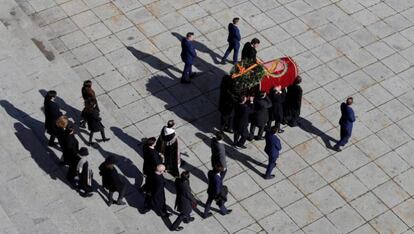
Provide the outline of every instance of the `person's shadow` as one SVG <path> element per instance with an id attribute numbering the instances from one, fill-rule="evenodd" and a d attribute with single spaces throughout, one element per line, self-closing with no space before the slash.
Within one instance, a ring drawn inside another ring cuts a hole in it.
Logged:
<path id="1" fill-rule="evenodd" d="M 316 127 L 309 121 L 301 117 L 299 117 L 298 124 L 299 127 L 303 130 L 309 133 L 319 136 L 322 140 L 327 148 L 329 149 L 333 149 L 333 146 L 331 145 L 331 141 L 336 143 L 338 141 Z"/>
<path id="2" fill-rule="evenodd" d="M 131 149 L 135 150 L 138 155 L 142 157 L 143 157 L 142 144 L 146 139 L 141 139 L 141 141 L 136 139 L 123 131 L 121 128 L 113 126 L 111 126 L 110 129 L 117 138 L 121 140 L 124 144 L 128 145 Z"/>
<path id="3" fill-rule="evenodd" d="M 126 48 L 133 56 L 139 60 L 143 61 L 152 67 L 157 70 L 164 71 L 169 77 L 174 78 L 178 78 L 171 72 L 174 71 L 179 73 L 183 72 L 182 71 L 175 67 L 150 54 L 140 51 L 135 48 L 131 46 L 127 46 Z"/>
<path id="4" fill-rule="evenodd" d="M 37 165 L 54 180 L 58 179 L 71 188 L 75 189 L 74 185 L 67 180 L 65 174 L 65 170 L 61 170 L 58 165 L 61 161 L 57 155 L 44 144 L 47 144 L 47 139 L 43 133 L 45 131 L 40 129 L 44 129 L 44 124 L 38 120 L 28 115 L 28 114 L 17 108 L 12 104 L 6 100 L 0 100 L 0 104 L 10 116 L 14 118 L 17 122 L 14 123 L 15 135 L 22 145 L 30 154 Z M 94 179 L 92 182 L 92 189 L 95 193 L 99 185 Z"/>

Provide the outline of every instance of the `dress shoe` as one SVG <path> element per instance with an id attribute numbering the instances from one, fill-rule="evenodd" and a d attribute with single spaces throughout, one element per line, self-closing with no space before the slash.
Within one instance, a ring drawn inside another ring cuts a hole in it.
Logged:
<path id="1" fill-rule="evenodd" d="M 49 146 L 53 147 L 56 146 L 56 143 L 52 141 L 49 141 L 48 143 L 48 147 Z"/>
<path id="2" fill-rule="evenodd" d="M 273 174 L 269 176 L 264 176 L 264 180 L 265 178 L 266 180 L 274 178 L 276 176 Z"/>
<path id="3" fill-rule="evenodd" d="M 188 80 L 184 80 L 182 78 L 180 82 L 183 84 L 189 84 L 192 82 Z"/>
<path id="4" fill-rule="evenodd" d="M 111 139 L 109 138 L 105 138 L 101 140 L 104 142 L 109 141 Z"/>
<path id="5" fill-rule="evenodd" d="M 278 132 L 279 133 L 283 133 L 285 131 L 283 129 L 279 129 Z"/>
<path id="6" fill-rule="evenodd" d="M 340 152 L 343 150 L 341 150 L 339 145 L 335 145 L 333 148 L 333 150 L 338 151 L 336 152 Z"/>
<path id="7" fill-rule="evenodd" d="M 243 145 L 238 145 L 239 148 L 243 149 L 247 149 L 247 147 Z"/>
<path id="8" fill-rule="evenodd" d="M 120 205 L 126 205 L 126 203 L 125 202 L 121 200 L 122 201 L 117 201 L 117 203 L 115 204 Z"/>
<path id="9" fill-rule="evenodd" d="M 184 229 L 182 226 L 178 226 L 175 230 L 172 231 L 180 231 Z"/>
<path id="10" fill-rule="evenodd" d="M 263 140 L 265 139 L 262 137 L 260 137 L 256 136 L 255 139 L 256 141 Z"/>
<path id="11" fill-rule="evenodd" d="M 225 216 L 223 215 L 227 215 L 231 213 L 232 213 L 232 209 L 228 209 L 227 212 L 223 213 L 220 214 L 222 215 Z"/>
<path id="12" fill-rule="evenodd" d="M 253 137 L 249 137 L 248 136 L 247 141 L 252 141 L 253 139 Z"/>
<path id="13" fill-rule="evenodd" d="M 205 215 L 204 213 L 203 218 L 204 219 L 205 219 L 213 215 L 212 214 L 211 212 L 207 212 L 209 213 Z"/>
<path id="14" fill-rule="evenodd" d="M 193 72 L 190 74 L 190 78 L 193 79 L 199 74 L 197 72 Z"/>

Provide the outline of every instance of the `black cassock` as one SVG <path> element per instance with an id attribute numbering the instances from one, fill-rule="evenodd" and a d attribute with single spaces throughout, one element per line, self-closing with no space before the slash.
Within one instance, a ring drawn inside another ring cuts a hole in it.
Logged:
<path id="1" fill-rule="evenodd" d="M 170 172 L 175 177 L 179 176 L 179 172 L 180 156 L 178 150 L 178 143 L 177 138 L 175 132 L 171 134 L 166 135 L 164 131 L 166 127 L 164 127 L 161 131 L 160 137 L 158 139 L 156 145 L 156 149 L 161 153 L 164 155 L 164 163 L 166 167 L 166 170 Z"/>
<path id="2" fill-rule="evenodd" d="M 56 122 L 59 117 L 63 115 L 62 114 L 61 112 L 58 104 L 50 100 L 45 100 L 44 103 L 45 123 L 45 128 L 48 134 L 49 133 L 51 135 L 57 135 L 57 130 Z"/>
<path id="3" fill-rule="evenodd" d="M 167 211 L 166 207 L 165 190 L 164 191 L 165 185 L 165 180 L 163 176 L 164 175 L 159 175 L 155 173 L 152 173 L 149 177 L 149 190 L 150 194 L 149 203 L 150 206 L 154 211 L 157 215 L 162 216 L 166 215 Z"/>
<path id="4" fill-rule="evenodd" d="M 301 87 L 297 84 L 288 87 L 285 101 L 284 106 L 284 117 L 287 124 L 291 126 L 295 126 L 298 119 L 299 119 L 301 107 L 302 98 L 303 92 Z"/>

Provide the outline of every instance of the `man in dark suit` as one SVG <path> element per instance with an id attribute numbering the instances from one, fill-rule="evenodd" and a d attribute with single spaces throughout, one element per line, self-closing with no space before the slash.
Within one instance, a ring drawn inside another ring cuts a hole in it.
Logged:
<path id="1" fill-rule="evenodd" d="M 188 32 L 186 36 L 186 37 L 181 40 L 181 48 L 182 46 L 181 58 L 184 63 L 184 67 L 181 80 L 181 83 L 190 83 L 190 78 L 194 77 L 195 75 L 196 74 L 192 72 L 192 66 L 196 57 L 197 56 L 196 51 L 192 43 L 194 39 L 194 33 L 192 32 Z"/>
<path id="2" fill-rule="evenodd" d="M 269 161 L 267 167 L 264 177 L 266 179 L 270 179 L 275 177 L 275 175 L 271 173 L 274 168 L 276 165 L 276 161 L 279 155 L 279 151 L 281 150 L 281 146 L 280 141 L 276 135 L 277 131 L 278 133 L 278 128 L 274 125 L 266 134 L 265 139 L 266 141 L 265 150 L 264 150 L 269 157 Z"/>
<path id="3" fill-rule="evenodd" d="M 55 101 L 57 95 L 56 91 L 52 90 L 49 90 L 45 96 L 44 101 L 45 124 L 45 126 L 46 132 L 50 134 L 50 138 L 48 144 L 50 146 L 55 146 L 55 139 L 58 133 L 57 131 L 58 131 L 56 124 L 57 119 L 62 115 L 61 111 L 59 106 Z"/>
<path id="4" fill-rule="evenodd" d="M 244 145 L 247 139 L 249 133 L 248 132 L 249 116 L 253 113 L 254 109 L 253 104 L 254 97 L 249 97 L 249 101 L 246 96 L 242 96 L 238 105 L 236 105 L 235 109 L 235 113 L 233 126 L 234 130 L 234 146 L 242 148 L 246 148 Z"/>
<path id="5" fill-rule="evenodd" d="M 269 110 L 269 120 L 267 124 L 267 128 L 270 129 L 272 126 L 272 122 L 275 121 L 275 125 L 278 129 L 278 133 L 282 133 L 284 132 L 280 127 L 280 126 L 283 121 L 283 115 L 284 117 L 283 110 L 283 105 L 285 98 L 286 93 L 285 89 L 282 90 L 281 86 L 276 86 L 270 91 L 269 98 L 271 99 L 272 105 L 272 106 Z"/>
<path id="6" fill-rule="evenodd" d="M 223 141 L 224 137 L 224 133 L 220 131 L 216 133 L 215 137 L 212 138 L 211 143 L 211 152 L 212 154 L 211 158 L 212 168 L 214 168 L 219 166 L 223 167 L 223 171 L 221 173 L 221 179 L 222 177 L 223 181 L 227 171 L 227 164 L 225 146 Z"/>
<path id="7" fill-rule="evenodd" d="M 245 44 L 242 50 L 241 60 L 247 60 L 255 62 L 257 61 L 257 49 L 260 43 L 260 40 L 256 38 L 254 38 L 249 42 L 245 43 Z"/>
<path id="8" fill-rule="evenodd" d="M 303 91 L 300 85 L 298 84 L 300 84 L 302 80 L 300 76 L 298 76 L 295 81 L 294 84 L 288 87 L 284 105 L 284 116 L 285 114 L 284 120 L 290 127 L 294 127 L 297 126 L 297 122 L 299 118 L 301 109 L 301 106 Z"/>
<path id="9" fill-rule="evenodd" d="M 163 157 L 155 148 L 156 143 L 156 139 L 155 137 L 152 137 L 148 138 L 143 147 L 143 156 L 144 160 L 143 165 L 143 173 L 146 177 L 146 183 L 142 186 L 142 190 L 146 192 L 147 192 L 148 184 L 148 178 L 155 170 L 157 166 L 158 165 L 163 163 Z"/>
<path id="10" fill-rule="evenodd" d="M 148 179 L 150 180 L 148 181 L 149 187 L 149 192 L 150 196 L 146 198 L 150 200 L 144 202 L 151 207 L 156 214 L 162 217 L 167 217 L 171 215 L 167 211 L 165 195 L 165 180 L 163 176 L 165 172 L 165 167 L 163 164 L 159 164 L 156 168 L 155 172 L 151 173 Z"/>
<path id="11" fill-rule="evenodd" d="M 353 109 L 352 110 L 351 106 L 353 103 L 353 99 L 352 97 L 348 97 L 345 103 L 342 103 L 340 107 L 341 109 L 341 117 L 339 121 L 340 127 L 340 139 L 334 147 L 334 150 L 339 151 L 341 151 L 340 147 L 345 145 L 347 143 L 351 136 L 353 127 L 353 122 L 355 122 L 355 115 Z"/>
<path id="12" fill-rule="evenodd" d="M 229 214 L 233 211 L 231 210 L 226 208 L 224 204 L 226 198 L 223 198 L 224 195 L 223 182 L 221 175 L 220 175 L 223 169 L 223 167 L 218 166 L 208 172 L 208 190 L 207 188 L 208 197 L 206 202 L 205 209 L 203 214 L 203 218 L 206 218 L 212 215 L 212 213 L 208 211 L 210 211 L 211 205 L 214 199 L 215 201 L 216 199 L 218 205 L 220 209 L 220 213 L 223 215 Z"/>
<path id="13" fill-rule="evenodd" d="M 250 126 L 250 134 L 248 139 L 249 141 L 253 140 L 256 127 L 260 128 L 259 129 L 258 134 L 255 138 L 255 140 L 261 140 L 263 139 L 263 135 L 264 129 L 267 123 L 269 118 L 269 114 L 268 110 L 272 105 L 271 101 L 264 92 L 260 92 L 262 93 L 259 93 L 259 98 L 255 99 L 254 106 L 254 110 L 252 122 Z"/>
<path id="14" fill-rule="evenodd" d="M 234 50 L 233 57 L 233 64 L 236 64 L 238 60 L 238 54 L 240 46 L 240 42 L 241 38 L 239 29 L 237 25 L 240 19 L 236 17 L 233 20 L 228 26 L 228 29 L 229 33 L 227 41 L 228 41 L 229 45 L 222 59 L 222 64 L 225 64 L 228 56 L 232 50 Z"/>
<path id="15" fill-rule="evenodd" d="M 224 75 L 220 86 L 220 91 L 219 104 L 218 109 L 221 115 L 220 118 L 220 130 L 222 131 L 226 131 L 230 133 L 233 133 L 233 120 L 235 101 L 231 92 L 232 86 L 232 79 L 230 75 Z"/>
<path id="16" fill-rule="evenodd" d="M 189 174 L 188 170 L 181 173 L 181 177 L 175 180 L 176 194 L 175 208 L 180 212 L 179 216 L 177 218 L 174 222 L 171 227 L 171 231 L 180 231 L 184 228 L 180 226 L 181 222 L 183 221 L 187 223 L 194 221 L 194 217 L 191 217 L 190 215 L 193 209 L 197 206 L 196 200 L 191 192 L 189 181 Z"/>

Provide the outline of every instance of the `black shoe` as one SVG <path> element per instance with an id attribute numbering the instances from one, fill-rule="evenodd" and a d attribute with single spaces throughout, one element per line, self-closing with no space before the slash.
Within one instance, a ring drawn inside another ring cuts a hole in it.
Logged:
<path id="1" fill-rule="evenodd" d="M 48 147 L 49 146 L 53 147 L 56 146 L 56 143 L 52 141 L 49 141 L 48 143 Z"/>
<path id="2" fill-rule="evenodd" d="M 211 211 L 210 213 L 209 211 L 207 215 L 203 215 L 203 219 L 205 219 L 213 215 L 212 214 Z"/>
<path id="3" fill-rule="evenodd" d="M 283 133 L 285 131 L 283 129 L 279 129 L 278 132 L 279 133 Z"/>
<path id="4" fill-rule="evenodd" d="M 175 229 L 171 231 L 180 231 L 184 229 L 182 226 L 179 226 Z"/>
<path id="5" fill-rule="evenodd" d="M 267 179 L 272 179 L 276 176 L 273 174 L 269 176 L 265 176 L 264 174 L 264 179 L 269 180 Z"/>
<path id="6" fill-rule="evenodd" d="M 198 73 L 197 72 L 193 72 L 190 74 L 190 78 L 193 79 L 197 76 Z"/>
<path id="7" fill-rule="evenodd" d="M 256 141 L 263 140 L 265 139 L 262 137 L 256 136 L 255 139 Z"/>
<path id="8" fill-rule="evenodd" d="M 115 204 L 120 205 L 126 205 L 126 203 L 125 202 L 121 200 L 122 201 L 117 201 L 117 203 Z"/>
<path id="9" fill-rule="evenodd" d="M 339 145 L 335 145 L 333 148 L 333 150 L 338 151 L 336 152 L 340 152 L 343 150 L 341 150 Z"/>
<path id="10" fill-rule="evenodd" d="M 247 149 L 247 147 L 243 145 L 238 145 L 239 148 L 243 149 Z"/>
<path id="11" fill-rule="evenodd" d="M 226 63 L 226 61 L 225 60 L 221 60 L 220 64 L 225 65 Z"/>
<path id="12" fill-rule="evenodd" d="M 111 139 L 109 138 L 105 138 L 101 140 L 104 142 L 109 141 Z"/>
<path id="13" fill-rule="evenodd" d="M 196 219 L 193 217 L 189 217 L 187 221 L 189 223 L 194 221 Z"/>
<path id="14" fill-rule="evenodd" d="M 183 84 L 189 84 L 192 82 L 188 80 L 181 79 L 180 83 L 181 82 Z"/>
<path id="15" fill-rule="evenodd" d="M 233 212 L 232 211 L 231 209 L 228 209 L 226 213 L 219 213 L 224 216 L 225 215 L 227 215 Z"/>
<path id="16" fill-rule="evenodd" d="M 253 139 L 253 137 L 249 137 L 248 136 L 247 141 L 252 141 Z"/>

